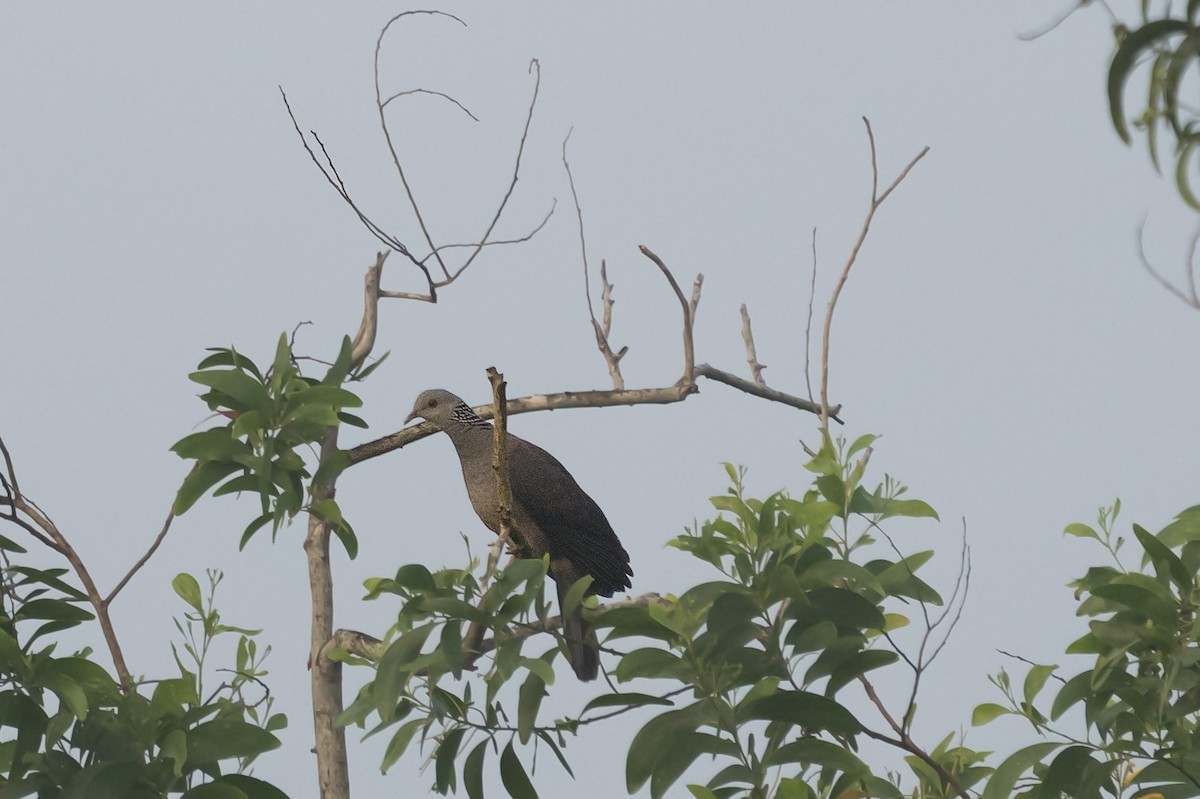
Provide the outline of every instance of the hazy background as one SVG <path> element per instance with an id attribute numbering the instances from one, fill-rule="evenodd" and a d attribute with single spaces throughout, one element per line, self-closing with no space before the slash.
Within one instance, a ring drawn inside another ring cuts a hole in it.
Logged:
<path id="1" fill-rule="evenodd" d="M 451 93 L 482 120 L 476 124 L 445 101 L 419 96 L 392 103 L 393 127 L 432 233 L 440 242 L 477 239 L 506 187 L 538 57 L 544 77 L 520 183 L 499 234 L 524 234 L 558 198 L 558 213 L 528 245 L 492 249 L 434 304 L 384 302 L 376 351 L 393 356 L 360 390 L 371 431 L 345 430 L 343 446 L 396 431 L 420 389 L 442 385 L 477 403 L 489 397 L 484 367 L 494 364 L 508 376 L 510 396 L 609 386 L 586 314 L 576 226 L 559 151 L 566 132 L 593 259 L 607 258 L 618 301 L 612 342 L 632 347 L 623 364 L 629 387 L 672 384 L 680 374 L 679 309 L 667 285 L 635 247 L 651 246 L 687 286 L 697 271 L 707 276 L 697 322 L 697 359 L 746 375 L 737 306 L 748 303 L 770 384 L 802 394 L 811 228 L 818 228 L 820 308 L 866 211 L 871 178 L 862 115 L 872 119 L 885 183 L 925 144 L 933 149 L 879 214 L 835 319 L 831 399 L 844 404 L 845 435 L 878 433 L 873 480 L 892 473 L 941 512 L 943 523 L 896 527 L 901 547 L 938 549 L 929 577 L 948 594 L 965 519 L 975 571 L 961 627 L 924 682 L 917 732 L 926 747 L 968 724 L 973 704 L 998 699 L 985 675 L 1012 663 L 997 648 L 1049 663 L 1083 630 L 1065 583 L 1104 554 L 1060 532 L 1120 495 L 1124 520 L 1157 529 L 1195 500 L 1200 432 L 1196 419 L 1196 315 L 1150 279 L 1136 262 L 1136 227 L 1147 220 L 1147 250 L 1164 271 L 1180 276 L 1195 220 L 1139 147 L 1125 148 L 1111 130 L 1103 90 L 1112 39 L 1105 11 L 1095 7 L 1031 44 L 1016 34 L 1042 27 L 1057 10 L 1042 3 L 675 4 L 446 3 L 469 27 L 426 16 L 391 32 L 382 57 L 385 93 L 420 87 Z M 378 28 L 405 5 L 361 4 L 6 4 L 0 8 L 0 430 L 16 460 L 23 489 L 48 511 L 108 588 L 153 540 L 187 467 L 167 447 L 209 421 L 188 374 L 210 346 L 231 346 L 269 359 L 279 334 L 303 321 L 297 351 L 328 357 L 359 322 L 362 276 L 379 246 L 309 163 L 279 99 L 282 84 L 304 126 L 319 131 L 360 205 L 397 237 L 421 249 L 374 116 L 371 62 Z M 709 383 L 683 405 L 560 412 L 514 417 L 512 430 L 554 452 L 604 508 L 634 560 L 634 593 L 679 591 L 708 574 L 663 542 L 711 513 L 707 498 L 726 489 L 722 460 L 746 465 L 754 494 L 807 486 L 801 442 L 817 442 L 814 417 Z M 178 521 L 158 555 L 113 607 L 131 669 L 150 678 L 171 676 L 172 618 L 186 610 L 168 586 L 177 571 L 225 570 L 219 604 L 228 623 L 265 628 L 273 693 L 291 719 L 283 750 L 264 756 L 255 772 L 298 797 L 316 796 L 308 699 L 308 594 L 300 524 L 236 550 L 258 500 L 207 499 Z M 479 552 L 491 538 L 469 508 L 451 444 L 441 436 L 365 464 L 343 476 L 338 498 L 361 538 L 356 562 L 335 553 L 339 626 L 383 634 L 396 606 L 360 603 L 361 581 L 408 563 L 461 565 L 465 532 Z M 544 795 L 622 796 L 625 746 L 647 715 L 587 728 L 568 744 L 577 782 L 544 755 L 535 778 Z M 362 746 L 350 731 L 352 787 L 364 796 L 424 793 L 433 782 L 415 753 L 378 777 L 384 735 Z M 969 733 L 968 744 L 1009 748 L 1029 731 L 1000 723 Z M 421 290 L 420 275 L 393 256 L 383 276 L 386 289 Z M 587 696 L 564 675 L 551 715 L 577 712 Z"/>

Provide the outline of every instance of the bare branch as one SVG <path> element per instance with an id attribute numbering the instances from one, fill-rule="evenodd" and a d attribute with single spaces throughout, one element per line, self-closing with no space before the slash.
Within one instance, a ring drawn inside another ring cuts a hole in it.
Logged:
<path id="1" fill-rule="evenodd" d="M 487 374 L 493 390 L 493 468 L 496 478 L 497 499 L 501 546 L 512 539 L 512 499 L 509 481 L 509 472 L 507 438 L 507 413 L 506 384 L 503 374 L 498 372 L 494 365 L 487 368 Z"/>
<path id="2" fill-rule="evenodd" d="M 384 106 L 388 105 L 391 101 L 403 96 L 418 94 L 426 94 L 440 97 L 452 103 L 474 120 L 475 122 L 479 122 L 478 118 L 458 100 L 443 92 L 418 88 L 398 92 L 388 97 L 382 104 Z"/>
<path id="3" fill-rule="evenodd" d="M 747 361 L 755 383 L 761 386 L 766 386 L 762 373 L 767 366 L 758 362 L 751 326 L 751 322 L 746 303 L 740 305 L 740 311 L 742 322 L 742 334 L 747 354 Z"/>
<path id="4" fill-rule="evenodd" d="M 604 359 L 615 389 L 619 391 L 626 387 L 620 369 L 620 360 L 628 352 L 628 347 L 622 347 L 618 353 L 612 350 L 609 338 L 611 329 L 613 301 L 612 294 L 613 285 L 608 282 L 605 261 L 601 262 L 601 293 L 603 324 L 596 319 L 590 288 L 590 279 L 585 230 L 580 202 L 567 156 L 567 145 L 571 134 L 570 130 L 562 145 L 562 160 L 568 179 L 576 212 L 585 285 L 585 297 L 597 346 Z"/>
<path id="5" fill-rule="evenodd" d="M 1191 307 L 1200 309 L 1200 297 L 1197 293 L 1196 276 L 1196 258 L 1198 247 L 1200 243 L 1200 227 L 1193 233 L 1190 240 L 1187 262 L 1187 271 L 1186 275 L 1187 287 L 1186 292 L 1176 286 L 1159 273 L 1152 265 L 1146 255 L 1144 248 L 1144 240 L 1145 220 L 1138 228 L 1137 246 L 1139 259 L 1144 269 L 1172 294 Z"/>
<path id="6" fill-rule="evenodd" d="M 917 745 L 911 738 L 908 733 L 890 714 L 876 692 L 873 685 L 865 675 L 859 675 L 858 680 L 863 686 L 871 702 L 898 737 L 894 739 L 868 729 L 863 730 L 868 736 L 906 751 L 918 758 L 935 771 L 945 784 L 963 799 L 972 799 L 960 781 L 940 763 Z"/>
<path id="7" fill-rule="evenodd" d="M 175 517 L 173 508 L 168 514 L 161 529 L 149 548 L 130 569 L 125 575 L 103 600 L 105 606 L 109 606 L 116 596 L 155 553 L 165 538 Z"/>
<path id="8" fill-rule="evenodd" d="M 705 363 L 696 366 L 696 375 L 710 379 L 730 386 L 746 393 L 819 415 L 821 411 L 821 406 L 806 399 L 754 383 Z M 839 423 L 844 423 L 838 416 L 841 406 L 837 405 L 828 409 L 830 418 Z"/>
<path id="9" fill-rule="evenodd" d="M 811 329 L 815 296 L 818 260 L 817 255 L 817 230 L 815 226 L 812 231 L 811 247 L 812 253 L 812 266 L 809 298 L 805 330 L 805 360 L 804 373 L 808 399 L 814 401 L 811 377 L 810 355 L 811 351 Z"/>
<path id="10" fill-rule="evenodd" d="M 94 611 L 113 662 L 122 691 L 127 692 L 133 687 L 132 678 L 127 666 L 109 614 L 108 608 L 83 561 L 65 536 L 46 513 L 20 491 L 13 460 L 2 438 L 0 438 L 0 453 L 3 457 L 6 475 L 0 476 L 0 485 L 5 493 L 5 498 L 0 503 L 10 508 L 10 513 L 2 517 L 30 533 L 40 542 L 59 553 L 67 560 L 79 581 Z"/>
<path id="11" fill-rule="evenodd" d="M 378 320 L 378 302 L 380 295 L 380 285 L 382 268 L 390 252 L 382 251 L 377 253 L 375 264 L 368 269 L 364 279 L 364 310 L 359 329 L 352 342 L 351 355 L 351 369 L 361 365 L 372 350 L 376 339 Z"/>
<path id="12" fill-rule="evenodd" d="M 380 58 L 383 40 L 392 25 L 406 16 L 419 14 L 445 17 L 456 21 L 466 28 L 466 23 L 461 19 L 449 13 L 433 10 L 416 10 L 403 12 L 392 17 L 381 29 L 377 39 L 373 62 L 374 87 L 378 115 L 385 142 L 422 234 L 429 248 L 435 252 L 435 257 L 444 275 L 449 278 L 449 273 L 436 248 L 413 191 L 396 150 L 386 116 L 386 104 L 397 95 L 393 95 L 385 101 L 382 96 L 380 72 Z M 436 297 L 432 280 L 430 280 L 431 294 Z M 427 279 L 431 278 L 426 271 Z"/>
<path id="13" fill-rule="evenodd" d="M 307 561 L 311 598 L 309 665 L 319 789 L 322 799 L 349 799 L 349 779 L 344 727 L 336 722 L 343 709 L 341 664 L 322 656 L 333 633 L 334 604 L 330 551 L 331 528 L 328 522 L 310 511 L 304 547 Z M 351 358 L 355 366 L 363 364 L 371 353 L 376 337 L 380 277 L 388 252 L 380 252 L 364 278 L 364 310 L 359 329 L 353 340 Z M 318 458 L 320 465 L 339 454 L 337 425 L 326 428 L 321 444 Z M 312 485 L 312 504 L 334 498 L 336 491 L 336 475 Z"/>
<path id="14" fill-rule="evenodd" d="M 684 371 L 680 381 L 681 385 L 694 385 L 695 364 L 693 334 L 693 309 L 688 300 L 683 294 L 674 276 L 659 256 L 643 245 L 639 245 L 639 250 L 657 266 L 666 278 L 681 305 L 683 320 Z M 699 291 L 699 286 L 702 282 L 702 275 L 699 275 L 694 286 L 693 295 L 698 303 Z"/>
<path id="15" fill-rule="evenodd" d="M 499 221 L 515 189 L 518 179 L 524 150 L 539 94 L 541 74 L 540 63 L 536 58 L 530 62 L 530 72 L 535 73 L 535 82 L 524 125 L 518 145 L 512 175 L 504 195 L 499 204 L 492 219 L 472 252 L 462 265 L 438 285 L 442 286 L 450 284 L 470 266 L 489 241 L 491 235 Z"/>
<path id="16" fill-rule="evenodd" d="M 872 172 L 872 192 L 870 204 L 858 237 L 853 245 L 827 305 L 822 338 L 822 354 L 820 396 L 823 426 L 827 415 L 828 403 L 828 374 L 830 338 L 834 311 L 840 294 L 848 279 L 850 271 L 866 238 L 875 213 L 880 206 L 929 150 L 928 146 L 924 147 L 905 167 L 882 194 L 878 194 L 878 176 L 877 157 L 874 137 L 869 120 L 863 117 L 869 142 Z"/>

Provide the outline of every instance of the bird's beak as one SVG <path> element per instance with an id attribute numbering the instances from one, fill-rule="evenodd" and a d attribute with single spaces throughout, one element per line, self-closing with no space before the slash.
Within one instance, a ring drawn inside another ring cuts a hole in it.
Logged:
<path id="1" fill-rule="evenodd" d="M 404 422 L 406 425 L 413 420 L 419 416 L 416 410 L 414 410 L 407 415 Z"/>

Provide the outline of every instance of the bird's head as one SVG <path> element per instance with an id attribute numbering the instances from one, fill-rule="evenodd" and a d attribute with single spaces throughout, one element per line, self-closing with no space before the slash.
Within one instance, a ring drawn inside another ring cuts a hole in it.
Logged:
<path id="1" fill-rule="evenodd" d="M 440 429 L 445 429 L 452 420 L 454 408 L 464 404 L 462 399 L 454 394 L 443 389 L 431 389 L 422 392 L 416 399 L 412 410 L 405 420 L 405 424 L 417 418 L 422 418 L 430 422 Z"/>

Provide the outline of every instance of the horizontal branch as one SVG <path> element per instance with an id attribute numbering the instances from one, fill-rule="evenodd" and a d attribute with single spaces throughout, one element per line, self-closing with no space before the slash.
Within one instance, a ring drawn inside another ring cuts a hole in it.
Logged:
<path id="1" fill-rule="evenodd" d="M 809 400 L 758 384 L 704 363 L 696 366 L 695 374 L 730 386 L 755 396 L 819 415 L 821 409 L 820 405 Z M 829 407 L 829 416 L 840 424 L 845 424 L 837 415 L 841 408 L 840 404 Z"/>
<path id="2" fill-rule="evenodd" d="M 340 649 L 352 655 L 377 663 L 387 648 L 383 641 L 368 634 L 353 630 L 337 629 L 320 652 L 327 658 L 333 649 Z M 471 668 L 477 659 L 506 641 L 518 638 L 525 638 L 538 633 L 554 631 L 562 628 L 562 618 L 558 615 L 528 623 L 514 625 L 499 636 L 486 638 L 480 643 L 478 651 L 464 654 L 467 668 Z M 628 598 L 601 605 L 588 614 L 595 620 L 611 610 L 634 607 L 642 607 L 665 601 L 658 593 L 648 593 L 640 596 Z"/>
<path id="3" fill-rule="evenodd" d="M 607 407 L 644 404 L 669 404 L 681 401 L 698 390 L 695 385 L 678 385 L 666 387 L 617 391 L 603 390 L 558 393 L 525 397 L 507 401 L 508 415 L 514 415 L 538 411 L 588 407 Z M 438 432 L 437 428 L 427 421 L 378 439 L 362 444 L 349 450 L 349 466 L 397 449 Z M 494 410 L 492 404 L 475 407 L 475 412 L 484 419 L 492 418 Z"/>

